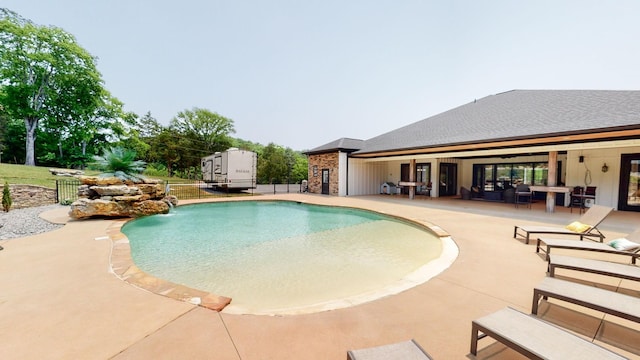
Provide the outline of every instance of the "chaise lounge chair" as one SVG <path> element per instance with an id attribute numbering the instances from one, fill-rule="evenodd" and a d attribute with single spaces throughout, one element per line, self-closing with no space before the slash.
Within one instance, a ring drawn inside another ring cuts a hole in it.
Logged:
<path id="1" fill-rule="evenodd" d="M 550 277 L 547 277 L 534 288 L 532 307 L 531 313 L 537 315 L 540 298 L 542 297 L 546 299 L 550 297 L 582 306 L 598 311 L 620 317 L 635 322 L 640 322 L 640 298 L 596 287 Z"/>
<path id="2" fill-rule="evenodd" d="M 472 355 L 477 355 L 477 344 L 479 339 L 489 336 L 518 352 L 531 359 L 595 360 L 612 359 L 626 359 L 626 358 L 538 318 L 507 307 L 494 313 L 472 321 L 472 331 L 470 351 Z"/>
<path id="3" fill-rule="evenodd" d="M 351 350 L 347 352 L 347 359 L 352 360 L 428 360 L 432 359 L 427 353 L 415 340 L 411 339 L 412 340 L 375 347 L 356 350 Z"/>
<path id="4" fill-rule="evenodd" d="M 555 248 L 560 249 L 566 249 L 588 251 L 594 251 L 631 257 L 631 263 L 636 264 L 636 259 L 640 257 L 640 228 L 622 238 L 613 240 L 608 243 L 597 243 L 566 239 L 544 238 L 538 238 L 536 245 L 536 253 L 542 251 L 546 253 L 546 259 L 548 262 L 551 249 Z M 545 247 L 541 246 L 544 242 Z"/>
<path id="5" fill-rule="evenodd" d="M 587 259 L 554 254 L 549 256 L 549 276 L 554 278 L 556 269 L 563 269 L 586 272 L 596 274 L 603 275 L 636 281 L 640 281 L 640 267 L 633 265 L 617 263 L 606 261 Z"/>
<path id="6" fill-rule="evenodd" d="M 514 226 L 514 238 L 522 237 L 528 245 L 531 234 L 544 234 L 567 235 L 572 235 L 579 236 L 581 241 L 584 238 L 598 238 L 601 243 L 605 236 L 596 228 L 609 214 L 614 208 L 598 205 L 593 205 L 589 210 L 584 213 L 578 220 L 564 227 L 542 226 Z"/>

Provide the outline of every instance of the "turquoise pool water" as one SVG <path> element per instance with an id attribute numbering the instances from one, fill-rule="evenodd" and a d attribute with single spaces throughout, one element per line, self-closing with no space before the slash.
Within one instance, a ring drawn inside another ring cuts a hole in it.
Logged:
<path id="1" fill-rule="evenodd" d="M 216 294 L 232 297 L 232 306 L 246 312 L 267 313 L 284 309 L 300 309 L 361 296 L 393 284 L 440 255 L 443 247 L 439 238 L 420 227 L 391 217 L 368 211 L 346 208 L 321 206 L 282 201 L 234 201 L 182 206 L 169 215 L 155 215 L 131 221 L 121 231 L 129 238 L 133 260 L 140 269 L 157 277 Z"/>

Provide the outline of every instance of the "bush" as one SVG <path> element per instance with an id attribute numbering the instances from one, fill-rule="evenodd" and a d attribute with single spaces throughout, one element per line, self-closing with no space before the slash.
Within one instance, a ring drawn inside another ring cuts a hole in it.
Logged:
<path id="1" fill-rule="evenodd" d="M 134 151 L 129 150 L 118 147 L 114 147 L 104 151 L 103 156 L 94 156 L 95 164 L 103 173 L 99 175 L 103 177 L 108 177 L 112 176 L 120 178 L 122 180 L 130 180 L 134 182 L 140 182 L 142 178 L 141 174 L 144 170 L 146 163 L 140 160 L 135 160 L 136 154 Z"/>
<path id="2" fill-rule="evenodd" d="M 158 163 L 150 163 L 152 164 L 148 164 L 148 165 L 144 171 L 144 175 L 154 177 L 164 177 L 168 176 L 168 172 L 167 168 L 164 164 Z"/>
<path id="3" fill-rule="evenodd" d="M 12 205 L 12 200 L 10 192 L 9 184 L 5 180 L 4 189 L 3 187 L 2 203 L 3 209 L 6 213 L 9 211 Z"/>

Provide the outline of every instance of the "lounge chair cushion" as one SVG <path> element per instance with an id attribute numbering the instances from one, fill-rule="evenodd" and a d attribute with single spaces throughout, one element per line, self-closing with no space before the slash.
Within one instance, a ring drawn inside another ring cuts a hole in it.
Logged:
<path id="1" fill-rule="evenodd" d="M 635 242 L 633 242 L 625 238 L 618 238 L 620 239 L 615 239 L 609 242 L 608 243 L 608 244 L 618 250 L 625 251 L 632 251 L 640 248 L 640 244 Z"/>
<path id="2" fill-rule="evenodd" d="M 591 227 L 590 225 L 584 224 L 578 221 L 576 221 L 566 226 L 566 229 L 573 231 L 577 233 L 582 233 L 590 229 Z"/>

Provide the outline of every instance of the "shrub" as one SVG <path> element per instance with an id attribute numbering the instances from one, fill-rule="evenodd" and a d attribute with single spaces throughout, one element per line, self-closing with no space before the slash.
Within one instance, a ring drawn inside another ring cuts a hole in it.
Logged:
<path id="1" fill-rule="evenodd" d="M 100 176 L 103 177 L 116 177 L 122 180 L 129 180 L 135 182 L 140 182 L 143 178 L 141 174 L 144 170 L 146 163 L 140 160 L 135 160 L 136 152 L 118 147 L 105 150 L 102 156 L 95 156 L 94 158 L 96 167 L 103 172 Z"/>
<path id="2" fill-rule="evenodd" d="M 166 167 L 164 164 L 158 163 L 149 163 L 144 172 L 144 174 L 148 176 L 157 177 L 168 176 L 168 172 Z"/>
<path id="3" fill-rule="evenodd" d="M 4 211 L 7 212 L 9 211 L 12 205 L 12 200 L 9 186 L 8 182 L 5 181 L 2 198 L 2 206 Z"/>

